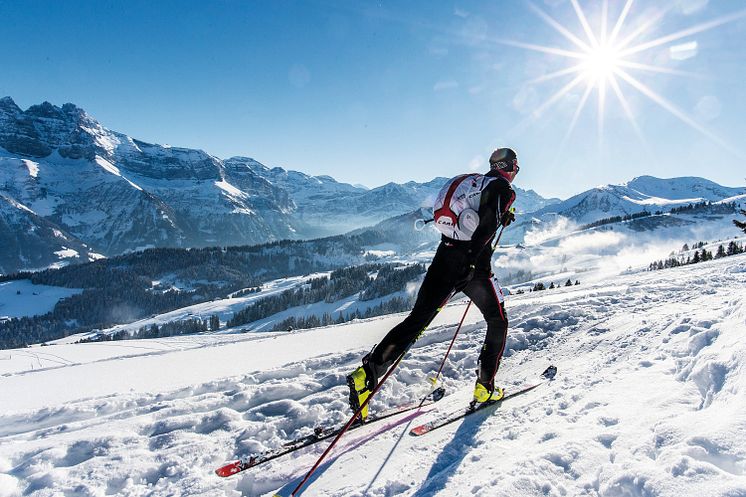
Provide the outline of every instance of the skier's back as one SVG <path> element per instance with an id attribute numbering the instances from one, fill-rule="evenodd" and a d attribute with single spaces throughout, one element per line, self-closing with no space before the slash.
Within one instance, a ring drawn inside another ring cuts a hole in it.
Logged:
<path id="1" fill-rule="evenodd" d="M 478 376 L 474 391 L 474 400 L 479 403 L 499 399 L 503 396 L 503 389 L 494 387 L 494 380 L 505 346 L 508 323 L 501 290 L 491 271 L 492 241 L 500 224 L 507 226 L 514 218 L 509 208 L 516 198 L 511 183 L 519 169 L 515 152 L 508 148 L 498 148 L 490 158 L 490 171 L 486 174 L 465 174 L 451 179 L 440 192 L 434 206 L 434 224 L 442 232 L 442 239 L 420 289 L 413 309 L 407 318 L 391 330 L 363 359 L 360 367 L 347 377 L 350 394 L 350 408 L 357 411 L 389 367 L 420 335 L 452 295 L 462 290 L 478 306 L 487 323 L 487 333 L 479 358 Z M 367 417 L 367 405 L 361 413 L 363 420 Z"/>

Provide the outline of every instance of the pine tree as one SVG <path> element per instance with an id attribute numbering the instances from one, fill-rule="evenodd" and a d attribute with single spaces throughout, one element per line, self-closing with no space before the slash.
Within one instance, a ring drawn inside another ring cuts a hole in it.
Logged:
<path id="1" fill-rule="evenodd" d="M 734 225 L 746 233 L 746 223 L 745 221 L 733 220 Z M 746 216 L 746 210 L 742 209 L 739 210 L 742 215 Z"/>
<path id="2" fill-rule="evenodd" d="M 569 279 L 568 279 L 565 284 L 564 286 L 567 287 L 572 286 L 572 281 Z"/>
<path id="3" fill-rule="evenodd" d="M 723 245 L 721 243 L 718 248 L 716 253 L 715 258 L 719 258 L 727 256 L 726 255 L 725 249 Z"/>
<path id="4" fill-rule="evenodd" d="M 701 259 L 700 260 L 700 255 L 699 251 L 695 251 L 693 256 L 691 260 L 691 263 L 694 264 L 699 263 Z"/>
<path id="5" fill-rule="evenodd" d="M 738 253 L 738 247 L 735 241 L 731 241 L 728 245 L 727 251 L 727 255 L 730 256 L 734 255 Z"/>

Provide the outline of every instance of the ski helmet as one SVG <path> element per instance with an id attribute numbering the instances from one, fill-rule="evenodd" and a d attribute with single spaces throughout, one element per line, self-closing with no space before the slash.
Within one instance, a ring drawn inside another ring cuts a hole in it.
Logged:
<path id="1" fill-rule="evenodd" d="M 491 170 L 497 171 L 510 182 L 512 182 L 519 170 L 518 160 L 515 151 L 510 148 L 498 148 L 491 154 L 489 161 Z"/>

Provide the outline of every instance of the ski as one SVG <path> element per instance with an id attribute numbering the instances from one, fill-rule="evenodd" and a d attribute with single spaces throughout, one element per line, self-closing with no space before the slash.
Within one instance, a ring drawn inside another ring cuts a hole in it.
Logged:
<path id="1" fill-rule="evenodd" d="M 257 455 L 253 455 L 232 461 L 216 469 L 215 473 L 221 477 L 228 477 L 257 466 L 268 462 L 335 436 L 341 431 L 341 427 L 319 427 L 314 428 L 314 433 L 286 443 L 280 448 L 268 451 Z M 445 392 L 443 388 L 439 387 L 428 395 L 428 400 L 415 402 L 385 411 L 381 414 L 366 420 L 366 422 L 353 425 L 350 430 L 361 428 L 422 407 L 426 407 L 433 404 L 441 399 Z"/>
<path id="2" fill-rule="evenodd" d="M 505 401 L 531 391 L 548 381 L 552 380 L 556 374 L 557 370 L 556 366 L 549 366 L 542 374 L 543 379 L 536 383 L 521 387 L 514 391 L 507 392 L 501 400 L 479 404 L 475 407 L 469 407 L 462 411 L 454 413 L 446 413 L 437 418 L 413 428 L 409 433 L 413 436 L 420 436 L 447 425 L 462 419 L 470 415 L 500 404 Z"/>

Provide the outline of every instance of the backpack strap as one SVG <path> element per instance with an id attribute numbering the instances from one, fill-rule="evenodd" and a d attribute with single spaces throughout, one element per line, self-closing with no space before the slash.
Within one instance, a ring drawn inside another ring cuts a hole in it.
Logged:
<path id="1" fill-rule="evenodd" d="M 447 217 L 451 219 L 453 226 L 456 226 L 458 221 L 458 216 L 453 211 L 450 206 L 451 200 L 456 190 L 461 183 L 473 174 L 465 174 L 454 178 L 447 192 L 442 206 L 434 212 L 434 218 L 437 224 L 437 219 L 441 217 Z"/>

